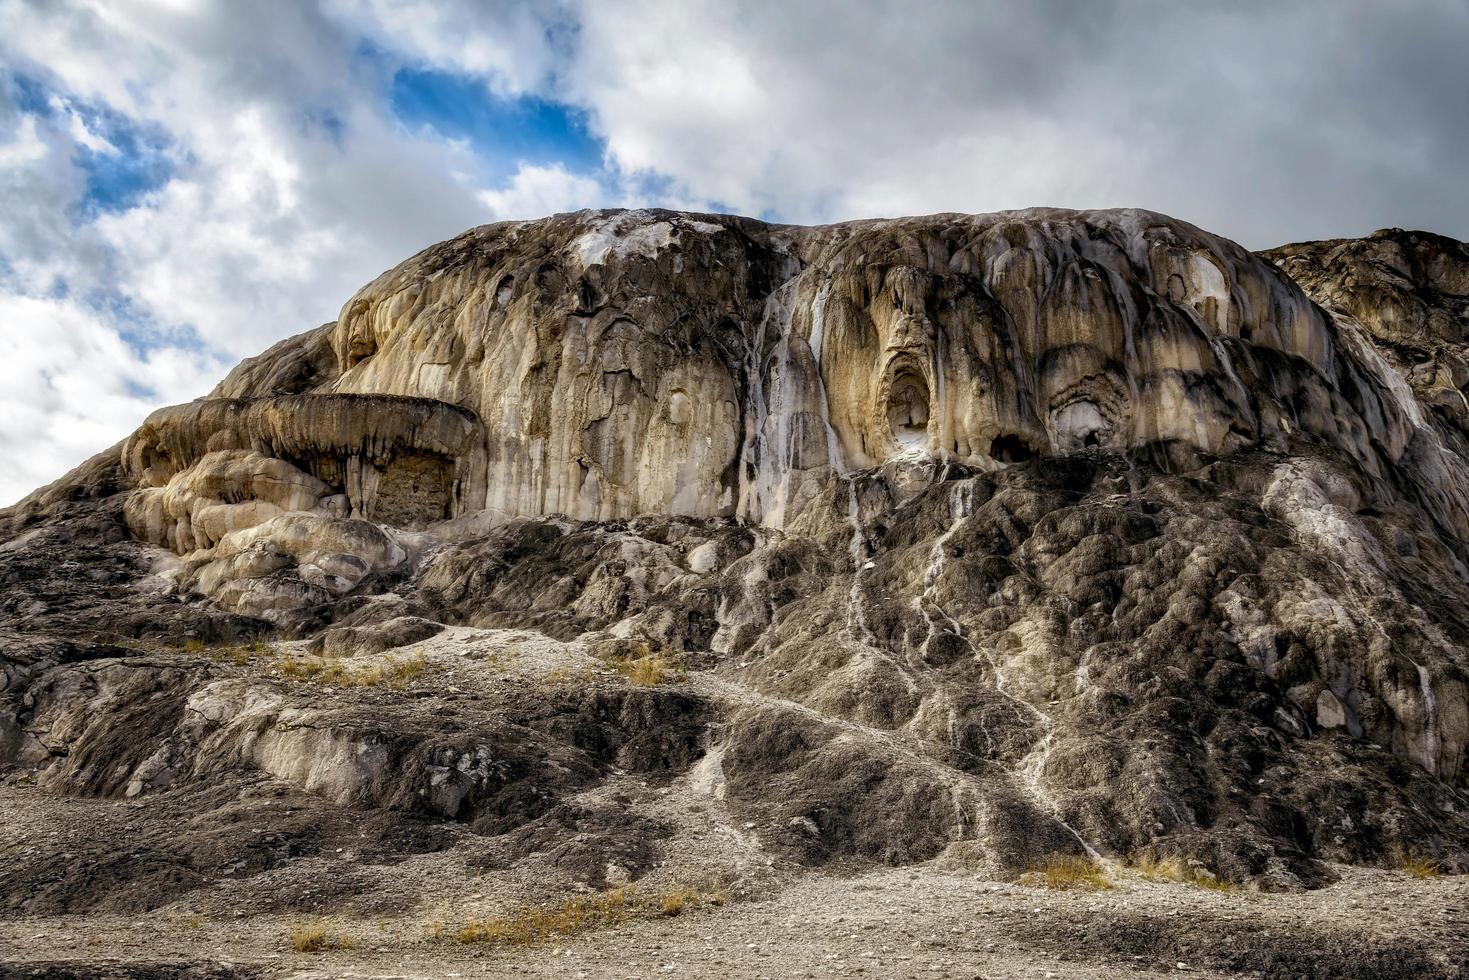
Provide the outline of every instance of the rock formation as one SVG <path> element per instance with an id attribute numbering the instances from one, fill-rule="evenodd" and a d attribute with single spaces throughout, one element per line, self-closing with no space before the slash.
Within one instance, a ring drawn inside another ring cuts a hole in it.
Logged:
<path id="1" fill-rule="evenodd" d="M 1255 445 L 1284 451 L 1302 433 L 1352 454 L 1377 478 L 1400 459 L 1417 432 L 1386 378 L 1342 351 L 1356 342 L 1267 264 L 1234 245 L 1177 221 L 1144 212 L 1035 212 L 862 222 L 812 229 L 766 226 L 745 219 L 646 212 L 586 214 L 480 228 L 415 256 L 359 291 L 328 331 L 336 367 L 317 370 L 305 391 L 403 396 L 451 403 L 476 414 L 484 434 L 458 456 L 466 470 L 487 469 L 482 497 L 460 505 L 503 517 L 559 515 L 606 521 L 651 512 L 697 517 L 730 516 L 781 529 L 826 480 L 913 453 L 980 467 L 1095 446 L 1115 451 L 1147 450 L 1167 457 L 1224 456 Z M 232 375 L 219 393 L 252 399 L 274 393 L 283 368 L 252 364 Z M 197 442 L 222 424 L 197 406 L 186 422 L 155 422 Z M 320 425 L 313 416 L 297 424 L 314 438 Z M 301 360 L 294 346 L 272 360 Z"/>
<path id="2" fill-rule="evenodd" d="M 337 805 L 464 823 L 483 835 L 542 834 L 624 767 L 711 792 L 774 862 L 938 861 L 1012 872 L 1050 851 L 1183 856 L 1231 880 L 1287 889 L 1326 881 L 1326 861 L 1375 862 L 1408 848 L 1469 868 L 1469 274 L 1469 246 L 1416 232 L 1284 247 L 1258 256 L 1183 222 L 1148 212 L 1037 210 L 790 227 L 722 215 L 605 211 L 478 227 L 390 269 L 349 299 L 336 320 L 240 364 L 207 399 L 155 412 L 128 440 L 3 514 L 0 594 L 6 640 L 0 750 L 59 790 L 128 795 L 177 792 L 248 770 Z M 350 661 L 416 645 L 440 664 L 502 641 L 507 629 L 552 678 L 616 646 L 663 651 L 690 671 L 686 682 L 637 690 L 590 673 L 570 692 L 507 680 L 420 720 L 412 700 L 381 704 L 337 688 L 307 696 L 278 677 L 159 646 L 266 638 Z M 649 829 L 633 864 L 649 867 L 659 833 Z"/>

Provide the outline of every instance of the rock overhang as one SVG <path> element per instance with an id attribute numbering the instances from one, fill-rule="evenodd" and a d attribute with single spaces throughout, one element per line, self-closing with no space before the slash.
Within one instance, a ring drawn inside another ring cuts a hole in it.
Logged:
<path id="1" fill-rule="evenodd" d="M 473 411 L 443 402 L 400 396 L 325 393 L 257 398 L 209 398 L 156 411 L 122 446 L 122 469 L 136 487 L 127 512 L 134 530 L 146 539 L 185 552 L 211 546 L 225 533 L 284 512 L 300 511 L 362 517 L 408 528 L 459 515 L 466 499 L 478 499 L 483 479 L 482 431 Z"/>

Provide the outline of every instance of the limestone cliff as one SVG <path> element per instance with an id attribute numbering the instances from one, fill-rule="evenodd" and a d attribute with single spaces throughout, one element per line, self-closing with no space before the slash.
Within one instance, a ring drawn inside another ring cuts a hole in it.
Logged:
<path id="1" fill-rule="evenodd" d="M 440 629 L 528 629 L 559 644 L 648 644 L 691 666 L 687 699 L 620 709 L 624 729 L 680 747 L 654 767 L 717 769 L 732 814 L 759 823 L 762 846 L 802 865 L 840 859 L 974 861 L 1011 871 L 1048 850 L 1183 854 L 1230 878 L 1284 888 L 1324 880 L 1320 859 L 1375 862 L 1396 849 L 1427 849 L 1455 866 L 1469 864 L 1469 397 L 1469 250 L 1461 243 L 1405 231 L 1255 254 L 1183 222 L 1150 212 L 1037 210 L 792 227 L 721 215 L 602 210 L 477 228 L 408 259 L 351 296 L 337 319 L 240 364 L 207 399 L 155 412 L 126 442 L 10 511 L 0 570 L 15 662 L 0 747 L 49 770 L 56 785 L 105 791 L 75 760 L 99 752 L 142 787 L 210 778 L 222 756 L 315 786 L 314 753 L 340 753 L 357 735 L 312 736 L 267 764 L 251 745 L 285 723 L 272 713 L 246 732 L 228 718 L 280 698 L 243 671 L 216 728 L 189 720 L 138 746 L 115 746 L 103 722 L 71 719 L 69 665 L 145 639 L 276 637 L 324 650 L 385 649 Z M 443 779 L 467 780 L 450 819 L 540 821 L 545 809 L 478 780 L 476 762 Z M 415 810 L 414 774 L 396 748 L 342 800 Z M 171 683 L 174 696 L 215 704 L 218 663 Z M 80 585 L 45 556 L 86 555 L 98 583 Z M 572 765 L 581 788 L 607 760 Z M 548 774 L 537 801 L 573 788 Z M 99 693 L 97 720 L 122 709 Z M 555 738 L 534 751 L 565 761 Z"/>

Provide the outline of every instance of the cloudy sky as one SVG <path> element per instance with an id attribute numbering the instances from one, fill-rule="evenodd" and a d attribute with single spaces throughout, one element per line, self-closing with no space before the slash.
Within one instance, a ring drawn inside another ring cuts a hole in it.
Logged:
<path id="1" fill-rule="evenodd" d="M 494 2 L 487 0 L 322 0 L 315 2 L 0 0 L 0 505 L 11 502 L 126 434 L 154 407 L 202 395 L 230 365 L 283 337 L 331 319 L 356 287 L 420 248 L 476 224 L 587 207 L 652 204 L 804 222 L 939 211 L 980 212 L 1035 205 L 1147 207 L 1180 216 L 1253 247 L 1408 225 L 1469 239 L 1469 2 L 1462 0 L 1267 2 L 860 0 Z"/>

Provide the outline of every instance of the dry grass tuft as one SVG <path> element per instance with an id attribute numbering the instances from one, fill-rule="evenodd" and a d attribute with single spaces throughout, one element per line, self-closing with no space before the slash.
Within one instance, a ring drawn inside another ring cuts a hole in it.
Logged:
<path id="1" fill-rule="evenodd" d="M 1216 875 L 1195 874 L 1188 880 L 1194 886 L 1222 893 L 1233 893 L 1239 891 L 1239 886 L 1227 880 Z"/>
<path id="2" fill-rule="evenodd" d="M 680 886 L 665 892 L 640 896 L 632 885 L 597 894 L 572 896 L 558 906 L 522 907 L 503 915 L 467 921 L 455 934 L 456 941 L 466 944 L 485 943 L 502 946 L 521 946 L 534 945 L 559 937 L 571 936 L 594 930 L 613 927 L 633 919 L 676 916 L 703 908 L 721 906 L 727 901 L 724 891 Z"/>
<path id="3" fill-rule="evenodd" d="M 1148 853 L 1128 859 L 1127 864 L 1141 876 L 1149 880 L 1182 883 L 1224 893 L 1237 892 L 1239 887 L 1202 867 L 1192 865 L 1177 857 L 1158 858 Z"/>
<path id="4" fill-rule="evenodd" d="M 185 641 L 183 648 L 188 653 L 204 653 L 215 663 L 231 663 L 238 666 L 246 665 L 256 658 L 273 653 L 270 645 L 257 638 L 243 644 L 225 644 L 207 648 L 201 640 L 191 638 Z"/>
<path id="5" fill-rule="evenodd" d="M 1417 879 L 1429 879 L 1439 877 L 1443 872 L 1443 865 L 1438 860 L 1416 852 L 1399 850 L 1392 857 L 1397 869 Z"/>
<path id="6" fill-rule="evenodd" d="M 295 925 L 291 930 L 290 935 L 291 946 L 298 952 L 311 953 L 332 950 L 342 950 L 351 949 L 354 945 L 351 937 L 332 931 L 323 923 Z"/>
<path id="7" fill-rule="evenodd" d="M 711 890 L 689 887 L 679 887 L 663 893 L 657 902 L 659 910 L 663 916 L 674 917 L 686 912 L 708 907 L 721 907 L 727 900 L 727 893 L 722 889 Z"/>
<path id="8" fill-rule="evenodd" d="M 612 665 L 616 670 L 635 684 L 645 686 L 654 686 L 674 678 L 676 674 L 676 668 L 662 657 L 651 656 L 628 661 L 620 661 Z"/>
<path id="9" fill-rule="evenodd" d="M 1114 887 L 1102 866 L 1086 855 L 1052 854 L 1042 862 L 1030 868 L 1019 878 L 1023 884 L 1041 884 L 1048 889 L 1059 890 L 1109 890 Z"/>
<path id="10" fill-rule="evenodd" d="M 592 668 L 584 666 L 579 668 L 575 668 L 567 665 L 563 665 L 554 668 L 543 675 L 542 681 L 547 684 L 555 685 L 572 683 L 584 684 L 596 679 L 597 673 Z"/>
<path id="11" fill-rule="evenodd" d="M 677 655 L 664 649 L 654 650 L 647 642 L 611 641 L 597 651 L 595 656 L 637 686 L 654 686 L 664 683 L 683 681 L 687 676 Z"/>
<path id="12" fill-rule="evenodd" d="M 311 681 L 341 687 L 364 687 L 387 686 L 398 690 L 423 676 L 429 668 L 428 662 L 421 650 L 402 660 L 390 655 L 375 663 L 358 665 L 320 657 L 296 657 L 288 651 L 282 655 L 277 668 L 281 676 L 292 680 Z"/>
<path id="13" fill-rule="evenodd" d="M 505 915 L 469 921 L 458 930 L 456 937 L 460 943 L 485 943 L 508 946 L 532 945 L 559 936 L 569 936 L 592 930 L 618 925 L 631 915 L 634 892 L 630 886 L 595 895 L 570 897 L 558 907 L 527 907 L 514 910 Z"/>
<path id="14" fill-rule="evenodd" d="M 522 649 L 517 645 L 511 645 L 503 649 L 493 651 L 485 655 L 482 662 L 486 669 L 498 671 L 506 670 L 517 660 L 522 656 Z"/>

